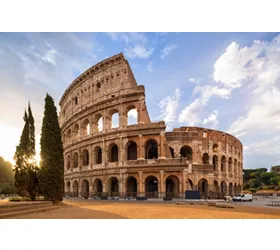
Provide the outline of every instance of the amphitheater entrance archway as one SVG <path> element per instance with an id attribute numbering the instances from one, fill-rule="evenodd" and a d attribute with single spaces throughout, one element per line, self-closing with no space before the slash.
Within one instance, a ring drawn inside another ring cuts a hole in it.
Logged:
<path id="1" fill-rule="evenodd" d="M 126 196 L 131 197 L 136 197 L 137 195 L 137 181 L 135 177 L 131 176 L 129 178 L 128 176 L 126 187 L 127 193 L 126 191 Z"/>
<path id="2" fill-rule="evenodd" d="M 166 186 L 166 197 L 178 197 L 179 195 L 179 179 L 175 176 L 169 176 L 166 180 L 165 182 Z"/>
<path id="3" fill-rule="evenodd" d="M 119 186 L 118 179 L 115 177 L 111 177 L 109 181 L 109 196 L 119 196 Z"/>
<path id="4" fill-rule="evenodd" d="M 109 146 L 108 155 L 109 162 L 118 162 L 118 155 L 119 151 L 118 150 L 118 146 L 114 143 L 113 143 Z"/>
<path id="5" fill-rule="evenodd" d="M 212 192 L 212 198 L 217 199 L 219 198 L 219 186 L 218 181 L 215 180 L 213 183 L 213 188 L 211 194 Z"/>
<path id="6" fill-rule="evenodd" d="M 203 164 L 209 164 L 209 155 L 206 153 L 204 153 L 202 158 L 203 162 Z"/>
<path id="7" fill-rule="evenodd" d="M 102 195 L 103 189 L 102 181 L 98 178 L 94 180 L 93 187 L 94 192 L 93 195 L 96 196 L 100 197 Z"/>
<path id="8" fill-rule="evenodd" d="M 233 185 L 231 182 L 229 185 L 229 195 L 232 196 L 233 196 Z"/>
<path id="9" fill-rule="evenodd" d="M 203 199 L 206 199 L 208 196 L 208 181 L 205 179 L 200 179 L 198 183 L 198 189 L 200 193 L 200 197 Z"/>
<path id="10" fill-rule="evenodd" d="M 79 190 L 78 183 L 79 182 L 75 181 L 73 183 L 73 197 L 78 197 L 79 195 Z"/>
<path id="11" fill-rule="evenodd" d="M 156 177 L 154 176 L 148 176 L 145 181 L 145 189 L 146 197 L 155 198 L 159 197 L 158 196 L 158 181 Z"/>
<path id="12" fill-rule="evenodd" d="M 226 182 L 222 181 L 221 184 L 221 190 L 222 196 L 226 196 L 227 194 L 227 186 Z"/>
<path id="13" fill-rule="evenodd" d="M 130 141 L 128 142 L 127 151 L 127 160 L 137 160 L 137 145 L 134 141 Z"/>
<path id="14" fill-rule="evenodd" d="M 69 180 L 66 185 L 66 193 L 69 194 L 70 192 L 70 190 L 71 184 Z"/>
<path id="15" fill-rule="evenodd" d="M 83 180 L 82 185 L 82 197 L 87 199 L 89 196 L 89 182 L 87 180 Z"/>
<path id="16" fill-rule="evenodd" d="M 183 146 L 180 150 L 180 156 L 186 158 L 188 159 L 186 160 L 192 161 L 192 148 L 188 146 Z"/>
<path id="17" fill-rule="evenodd" d="M 154 139 L 150 139 L 146 142 L 145 147 L 145 158 L 148 159 L 157 159 L 158 157 L 158 144 Z"/>

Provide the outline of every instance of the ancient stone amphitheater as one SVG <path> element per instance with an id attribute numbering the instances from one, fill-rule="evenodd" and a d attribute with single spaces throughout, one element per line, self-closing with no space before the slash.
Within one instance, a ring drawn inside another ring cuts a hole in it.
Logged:
<path id="1" fill-rule="evenodd" d="M 165 121 L 151 122 L 145 101 L 145 89 L 143 85 L 138 85 L 128 62 L 121 53 L 107 59 L 91 67 L 72 82 L 63 95 L 60 101 L 60 113 L 59 117 L 64 147 L 65 167 L 65 191 L 67 195 L 84 197 L 101 196 L 116 196 L 123 197 L 130 196 L 160 197 L 184 197 L 185 190 L 199 190 L 202 198 L 216 198 L 226 195 L 233 195 L 241 191 L 243 166 L 242 145 L 240 141 L 232 135 L 219 131 L 198 127 L 191 127 L 187 126 L 176 128 L 171 132 L 166 132 Z"/>

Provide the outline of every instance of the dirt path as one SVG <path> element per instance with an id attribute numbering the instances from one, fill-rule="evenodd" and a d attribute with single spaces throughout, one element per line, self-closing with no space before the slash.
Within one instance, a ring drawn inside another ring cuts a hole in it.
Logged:
<path id="1" fill-rule="evenodd" d="M 50 211 L 31 214 L 14 217 L 11 219 L 124 219 L 127 217 L 119 215 L 113 213 L 101 211 L 97 211 L 89 209 L 79 207 L 75 206 L 65 206 L 59 209 Z"/>

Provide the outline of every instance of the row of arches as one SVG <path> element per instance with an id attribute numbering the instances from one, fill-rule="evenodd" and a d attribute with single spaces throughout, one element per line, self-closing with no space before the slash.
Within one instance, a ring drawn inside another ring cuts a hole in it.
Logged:
<path id="1" fill-rule="evenodd" d="M 89 135 L 92 133 L 103 131 L 105 126 L 109 129 L 116 128 L 118 128 L 120 124 L 120 118 L 119 113 L 117 109 L 114 109 L 110 111 L 106 120 L 106 124 L 102 114 L 98 114 L 94 116 L 92 123 L 87 118 L 83 120 L 80 127 L 78 123 L 74 124 L 73 129 L 69 128 L 66 132 L 63 137 L 63 141 L 66 143 L 79 138 L 80 137 L 84 137 Z M 127 109 L 126 116 L 121 118 L 125 120 L 125 124 L 128 125 L 132 125 L 137 124 L 138 117 L 138 113 L 135 107 L 136 106 L 129 106 Z"/>
<path id="2" fill-rule="evenodd" d="M 199 190 L 201 198 L 221 198 L 227 195 L 233 196 L 241 192 L 241 185 L 239 184 L 230 182 L 228 185 L 224 180 L 220 184 L 215 180 L 211 186 L 206 179 L 203 178 L 198 181 L 197 187 L 193 184 L 192 180 L 188 179 L 187 190 Z M 90 192 L 90 188 L 88 180 L 83 180 L 80 188 L 78 181 L 74 181 L 72 185 L 72 192 L 74 197 L 78 197 L 80 194 L 84 197 L 92 195 L 93 196 L 100 196 L 104 193 L 110 196 L 120 196 L 119 184 L 119 180 L 115 177 L 111 177 L 107 183 L 102 183 L 101 179 L 98 178 L 94 180 L 91 195 Z M 179 197 L 181 192 L 180 187 L 180 183 L 178 177 L 174 175 L 169 175 L 165 180 L 165 191 L 164 195 L 167 197 Z M 145 178 L 144 185 L 144 196 L 152 198 L 157 198 L 159 193 L 159 182 L 156 176 L 150 175 Z M 125 196 L 137 197 L 139 191 L 139 184 L 134 176 L 130 176 L 126 179 L 125 186 Z M 71 184 L 69 180 L 66 185 L 66 193 L 71 193 Z M 108 185 L 106 191 L 104 189 L 104 184 Z"/>
<path id="3" fill-rule="evenodd" d="M 216 171 L 226 172 L 226 163 L 227 161 L 226 156 L 222 155 L 221 160 L 220 168 L 219 170 L 218 161 L 219 163 L 217 154 L 212 157 L 213 170 Z M 235 172 L 233 173 L 237 174 L 238 172 L 242 173 L 242 163 L 238 162 L 237 159 L 234 159 L 234 162 L 231 156 L 228 159 L 228 169 L 229 173 Z M 202 157 L 202 160 L 203 164 L 210 164 L 210 158 L 208 154 L 206 153 L 204 153 Z"/>

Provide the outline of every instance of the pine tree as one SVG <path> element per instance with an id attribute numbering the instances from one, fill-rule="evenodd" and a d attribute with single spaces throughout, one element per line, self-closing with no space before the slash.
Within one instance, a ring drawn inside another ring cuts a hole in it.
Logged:
<path id="1" fill-rule="evenodd" d="M 64 169 L 63 146 L 61 136 L 61 130 L 59 125 L 58 120 L 57 110 L 54 104 L 53 98 L 47 93 L 45 100 L 45 107 L 42 128 L 40 145 L 41 143 L 41 169 L 39 178 L 40 184 L 40 188 L 45 198 L 57 202 L 63 198 L 64 188 Z"/>

